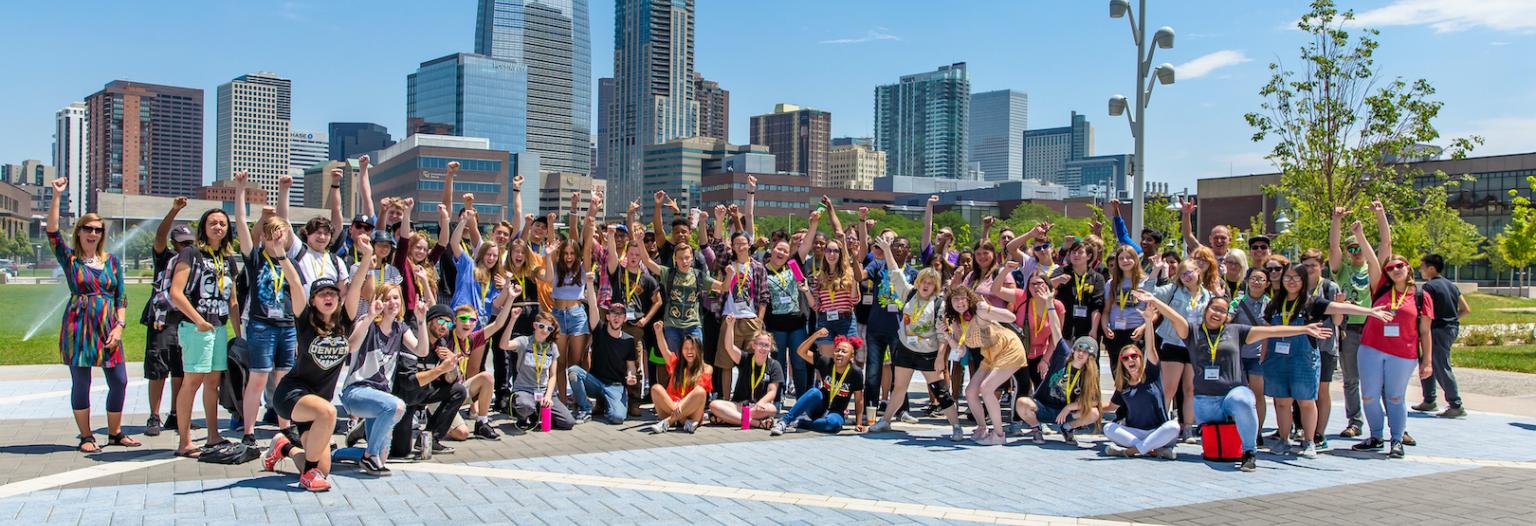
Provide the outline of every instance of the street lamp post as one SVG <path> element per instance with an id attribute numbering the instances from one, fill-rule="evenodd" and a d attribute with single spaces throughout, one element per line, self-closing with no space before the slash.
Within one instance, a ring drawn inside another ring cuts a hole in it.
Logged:
<path id="1" fill-rule="evenodd" d="M 1130 124 L 1134 142 L 1132 205 L 1132 233 L 1139 233 L 1144 226 L 1145 184 L 1144 176 L 1145 156 L 1144 146 L 1145 112 L 1153 87 L 1157 84 L 1172 84 L 1176 81 L 1173 65 L 1166 63 L 1151 67 L 1153 55 L 1157 48 L 1169 49 L 1173 47 L 1175 34 L 1172 28 L 1165 26 L 1156 31 L 1150 44 L 1146 41 L 1146 0 L 1139 0 L 1139 8 L 1132 13 L 1129 0 L 1110 0 L 1110 18 L 1128 18 L 1137 49 L 1137 68 L 1135 104 L 1130 113 L 1126 112 L 1128 100 L 1124 95 L 1114 95 L 1109 101 L 1109 114 L 1114 117 L 1125 113 Z M 1155 82 L 1148 80 L 1149 73 L 1155 75 Z"/>

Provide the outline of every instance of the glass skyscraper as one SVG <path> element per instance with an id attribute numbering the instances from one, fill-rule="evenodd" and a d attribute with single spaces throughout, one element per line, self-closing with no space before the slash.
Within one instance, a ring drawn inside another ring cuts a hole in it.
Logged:
<path id="1" fill-rule="evenodd" d="M 699 106 L 694 91 L 694 0 L 615 0 L 613 103 L 609 110 L 607 136 L 606 170 L 612 202 L 622 203 L 639 197 L 646 146 L 699 135 Z"/>
<path id="2" fill-rule="evenodd" d="M 935 71 L 903 76 L 897 84 L 877 86 L 875 90 L 875 149 L 887 152 L 887 175 L 960 179 L 967 175 L 970 88 L 966 64 L 962 62 L 940 67 Z"/>
<path id="3" fill-rule="evenodd" d="M 1027 94 L 1012 89 L 971 94 L 969 141 L 969 153 L 970 161 L 979 163 L 987 180 L 998 181 L 1024 179 L 1023 131 L 1027 129 Z"/>
<path id="4" fill-rule="evenodd" d="M 477 54 L 457 53 L 422 63 L 416 72 L 408 76 L 407 103 L 408 134 L 423 130 L 467 137 L 489 138 L 493 149 L 517 153 L 527 151 L 529 98 L 527 90 L 528 68 L 521 63 Z"/>
<path id="5" fill-rule="evenodd" d="M 539 154 L 543 171 L 591 174 L 591 96 L 592 92 L 590 18 L 587 0 L 480 0 L 477 13 L 475 53 L 481 55 L 515 62 L 526 66 L 526 151 Z"/>

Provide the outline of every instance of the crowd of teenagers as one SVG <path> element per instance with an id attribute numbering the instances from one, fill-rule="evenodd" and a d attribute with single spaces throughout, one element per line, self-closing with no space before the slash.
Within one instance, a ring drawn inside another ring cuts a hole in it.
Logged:
<path id="1" fill-rule="evenodd" d="M 258 423 L 277 427 L 262 457 L 268 470 L 285 457 L 299 462 L 303 488 L 324 491 L 333 458 L 354 461 L 369 475 L 388 475 L 388 459 L 453 451 L 445 442 L 640 419 L 648 402 L 656 421 L 639 424 L 658 434 L 715 425 L 783 432 L 891 431 L 893 422 L 918 423 L 917 415 L 946 420 L 952 441 L 996 446 L 1016 437 L 1041 444 L 1048 429 L 1074 445 L 1077 432 L 1103 433 L 1108 456 L 1175 458 L 1174 444 L 1195 439 L 1199 424 L 1234 425 L 1241 440 L 1240 470 L 1251 471 L 1263 441 L 1277 454 L 1311 458 L 1327 445 L 1331 384 L 1341 366 L 1348 415 L 1340 437 L 1365 437 L 1351 447 L 1401 457 L 1409 444 L 1404 390 L 1415 375 L 1423 381 L 1428 410 L 1442 385 L 1452 418 L 1463 414 L 1448 363 L 1458 315 L 1468 311 L 1436 255 L 1423 257 L 1418 284 L 1406 259 L 1393 253 L 1389 220 L 1378 202 L 1369 211 L 1379 226 L 1374 247 L 1357 220 L 1340 240 L 1349 210 L 1335 209 L 1328 253 L 1306 248 L 1295 262 L 1271 250 L 1267 237 L 1251 236 L 1245 253 L 1219 225 L 1203 243 L 1188 230 L 1194 205 L 1184 207 L 1187 254 L 1164 250 L 1163 233 L 1148 228 L 1133 240 L 1114 201 L 1107 208 L 1115 243 L 1109 251 L 1096 222 L 1091 235 L 1053 237 L 1049 222 L 1019 234 L 987 218 L 974 246 L 958 246 L 953 231 L 932 226 L 936 196 L 929 198 L 920 240 L 876 228 L 862 207 L 848 226 L 825 196 L 804 229 L 756 235 L 753 177 L 744 204 L 687 210 L 657 191 L 649 228 L 636 217 L 641 203 L 630 202 L 622 222 L 601 222 L 602 192 L 572 195 L 569 217 L 524 215 L 518 204 L 509 221 L 480 223 L 472 194 L 452 195 L 458 163 L 448 163 L 435 225 L 411 225 L 412 199 L 372 199 L 367 156 L 359 159 L 361 214 L 342 224 L 340 186 L 330 186 L 331 216 L 307 219 L 295 233 L 286 205 L 292 180 L 281 178 L 276 203 L 251 222 L 243 205 L 206 210 L 190 225 L 176 224 L 186 199 L 177 199 L 154 235 L 155 286 L 139 320 L 148 330 L 145 365 L 151 415 L 144 434 L 179 433 L 177 455 L 195 457 L 231 440 L 210 424 L 202 448 L 193 443 L 192 403 L 200 390 L 206 422 L 216 425 L 221 396 L 234 400 L 229 429 L 254 449 Z M 127 380 L 121 343 L 128 315 L 120 261 L 106 251 L 105 221 L 92 213 L 79 219 L 67 244 L 59 233 L 58 200 L 68 182 L 58 179 L 48 223 L 48 236 L 72 295 L 60 334 L 61 356 L 75 378 L 72 402 L 83 452 L 100 451 L 90 428 L 89 394 L 93 367 L 106 371 L 109 445 L 138 446 L 120 427 Z M 921 374 L 926 407 L 914 407 L 907 386 Z M 1261 438 L 1268 396 L 1273 402 L 1276 434 Z M 220 380 L 234 360 L 244 373 L 240 388 Z M 245 203 L 246 174 L 237 173 L 235 203 Z M 172 382 L 168 419 L 161 420 L 165 380 Z M 332 434 L 343 427 L 346 447 L 332 453 Z M 1101 353 L 1114 382 L 1100 386 Z M 513 421 L 495 426 L 493 412 Z"/>

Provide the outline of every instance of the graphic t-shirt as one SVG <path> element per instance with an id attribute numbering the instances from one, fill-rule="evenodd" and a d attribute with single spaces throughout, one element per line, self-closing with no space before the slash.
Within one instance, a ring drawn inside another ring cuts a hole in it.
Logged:
<path id="1" fill-rule="evenodd" d="M 1075 273 L 1070 266 L 1064 266 L 1059 268 L 1053 276 L 1069 276 L 1067 280 L 1056 288 L 1056 297 L 1066 308 L 1067 317 L 1063 319 L 1062 335 L 1064 340 L 1072 340 L 1080 336 L 1087 336 L 1092 328 L 1092 314 L 1102 310 L 1104 299 L 1105 280 L 1102 274 L 1090 269 L 1081 274 Z"/>
<path id="2" fill-rule="evenodd" d="M 266 255 L 264 250 L 258 249 L 247 255 L 247 281 L 249 303 L 247 311 L 251 320 L 263 322 L 273 326 L 290 327 L 294 325 L 294 319 L 288 285 L 279 260 L 272 259 Z"/>
<path id="3" fill-rule="evenodd" d="M 626 321 L 635 321 L 641 319 L 650 311 L 658 285 L 654 277 L 642 269 L 640 272 L 632 273 L 622 267 L 610 274 L 609 281 L 611 285 L 611 297 L 604 304 L 614 302 L 623 303 L 626 307 Z"/>
<path id="4" fill-rule="evenodd" d="M 403 334 L 407 328 L 401 321 L 389 320 L 391 330 L 386 336 L 376 323 L 371 325 L 360 347 L 353 358 L 351 370 L 347 378 L 347 385 L 360 384 L 385 392 L 390 392 L 397 362 L 404 347 Z"/>
<path id="5" fill-rule="evenodd" d="M 1063 408 L 1080 400 L 1084 389 L 1090 386 L 1097 388 L 1098 378 L 1086 378 L 1083 370 L 1069 368 L 1072 352 L 1065 340 L 1061 340 L 1051 355 L 1046 379 L 1037 388 L 1033 397 L 1042 404 L 1050 407 Z"/>
<path id="6" fill-rule="evenodd" d="M 196 311 L 211 325 L 217 327 L 225 324 L 230 315 L 231 298 L 234 291 L 234 281 L 237 274 L 236 264 L 233 259 L 220 255 L 213 255 L 197 249 L 195 245 L 182 249 L 178 256 L 178 265 L 187 265 L 190 270 L 184 292 Z"/>
<path id="7" fill-rule="evenodd" d="M 737 403 L 748 402 L 754 402 L 767 395 L 770 389 L 777 385 L 783 385 L 785 378 L 782 365 L 776 360 L 769 356 L 764 364 L 757 363 L 755 357 L 749 352 L 744 351 L 740 361 L 736 365 L 736 380 L 735 387 L 732 392 L 732 401 Z"/>
<path id="8" fill-rule="evenodd" d="M 713 287 L 715 281 L 705 273 L 696 269 L 681 273 L 674 272 L 670 267 L 662 266 L 659 281 L 663 287 L 664 303 L 663 319 L 667 327 L 683 329 L 700 326 L 699 315 L 700 302 L 703 292 Z"/>
<path id="9" fill-rule="evenodd" d="M 1341 264 L 1336 280 L 1349 302 L 1361 306 L 1371 306 L 1369 271 L 1366 264 L 1354 265 L 1347 261 Z M 1366 317 L 1359 315 L 1350 315 L 1346 317 L 1345 323 L 1349 325 L 1359 325 L 1365 323 Z"/>
<path id="10" fill-rule="evenodd" d="M 343 368 L 341 366 L 350 355 L 348 339 L 352 329 L 352 322 L 345 312 L 338 312 L 340 324 L 330 334 L 322 335 L 315 330 L 311 321 L 314 311 L 306 308 L 297 320 L 296 327 L 298 345 L 297 360 L 294 367 L 279 384 L 277 391 L 282 393 L 289 386 L 303 386 L 326 400 L 332 400 Z"/>
<path id="11" fill-rule="evenodd" d="M 542 395 L 549 384 L 548 370 L 555 369 L 560 350 L 551 342 L 531 343 L 531 336 L 520 336 L 513 340 L 513 347 L 519 350 L 516 359 L 517 373 L 512 387 L 513 391 Z"/>
<path id="12" fill-rule="evenodd" d="M 855 393 L 864 391 L 864 375 L 861 369 L 855 366 L 851 362 L 843 367 L 839 367 L 834 370 L 834 363 L 832 359 L 822 356 L 818 353 L 815 359 L 815 369 L 819 372 L 820 380 L 818 387 L 826 394 L 828 406 L 827 413 L 844 413 L 848 407 Z"/>

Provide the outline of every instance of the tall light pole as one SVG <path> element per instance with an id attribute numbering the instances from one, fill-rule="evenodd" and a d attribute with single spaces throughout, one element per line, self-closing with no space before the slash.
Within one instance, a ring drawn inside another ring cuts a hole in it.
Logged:
<path id="1" fill-rule="evenodd" d="M 1139 8 L 1132 13 L 1129 0 L 1111 0 L 1109 5 L 1111 18 L 1128 18 L 1137 49 L 1137 69 L 1135 103 L 1131 113 L 1125 112 L 1128 102 L 1124 95 L 1116 95 L 1110 98 L 1108 109 L 1111 116 L 1126 114 L 1134 139 L 1133 179 L 1132 234 L 1138 236 L 1144 225 L 1145 186 L 1144 181 L 1145 152 L 1144 147 L 1145 113 L 1153 87 L 1157 84 L 1172 84 L 1176 81 L 1173 65 L 1166 63 L 1151 67 L 1153 55 L 1157 48 L 1169 49 L 1173 47 L 1175 34 L 1172 28 L 1165 26 L 1157 29 L 1149 46 L 1146 37 L 1146 0 L 1139 0 Z M 1155 74 L 1155 82 L 1148 79 L 1149 73 Z"/>

